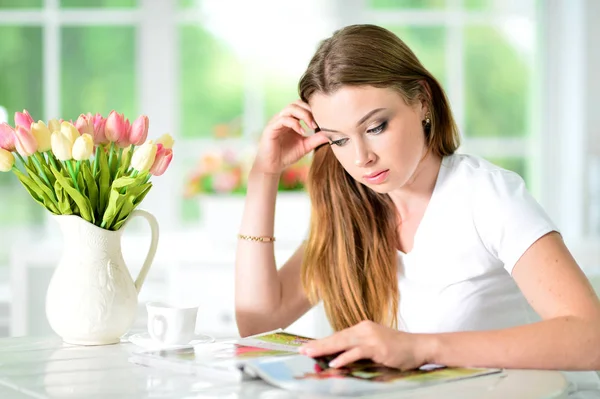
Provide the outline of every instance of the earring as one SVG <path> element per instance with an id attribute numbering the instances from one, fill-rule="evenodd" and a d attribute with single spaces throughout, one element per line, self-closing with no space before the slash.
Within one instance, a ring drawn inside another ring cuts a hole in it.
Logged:
<path id="1" fill-rule="evenodd" d="M 423 125 L 425 126 L 429 126 L 431 123 L 431 115 L 428 111 L 425 115 L 425 120 L 423 121 Z"/>

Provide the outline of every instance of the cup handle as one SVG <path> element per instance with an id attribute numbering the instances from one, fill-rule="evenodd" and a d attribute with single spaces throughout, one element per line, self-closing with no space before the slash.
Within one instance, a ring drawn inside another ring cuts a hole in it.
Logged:
<path id="1" fill-rule="evenodd" d="M 144 218 L 149 223 L 151 230 L 151 241 L 149 249 L 141 270 L 140 270 L 139 274 L 134 283 L 137 293 L 139 294 L 155 255 L 157 249 L 159 234 L 159 227 L 156 218 L 150 213 L 143 210 L 134 210 L 130 215 L 127 221 L 124 225 L 123 228 L 129 223 L 131 219 L 138 216 Z"/>

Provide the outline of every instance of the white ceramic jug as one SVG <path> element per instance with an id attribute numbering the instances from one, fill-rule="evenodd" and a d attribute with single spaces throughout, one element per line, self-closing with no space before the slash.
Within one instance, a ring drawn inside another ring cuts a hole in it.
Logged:
<path id="1" fill-rule="evenodd" d="M 67 343 L 81 345 L 100 345 L 118 343 L 122 335 L 130 329 L 135 319 L 139 293 L 154 257 L 158 242 L 159 231 L 158 224 L 154 216 L 148 212 L 140 210 L 134 210 L 119 231 L 109 231 L 94 225 L 77 216 L 67 215 L 54 216 L 62 229 L 64 240 L 64 247 L 62 257 L 51 279 L 46 298 L 46 315 L 52 329 Z M 151 244 L 142 268 L 134 283 L 122 257 L 121 244 L 122 231 L 135 216 L 141 216 L 149 222 L 151 229 Z"/>

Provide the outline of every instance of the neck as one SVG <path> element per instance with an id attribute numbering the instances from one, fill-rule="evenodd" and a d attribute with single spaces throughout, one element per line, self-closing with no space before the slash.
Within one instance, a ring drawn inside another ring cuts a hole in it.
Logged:
<path id="1" fill-rule="evenodd" d="M 417 166 L 413 174 L 402 188 L 390 192 L 389 195 L 398 210 L 401 220 L 407 219 L 407 215 L 411 214 L 414 210 L 419 210 L 427 205 L 432 195 L 440 168 L 441 162 L 441 157 L 433 154 L 428 150 Z"/>

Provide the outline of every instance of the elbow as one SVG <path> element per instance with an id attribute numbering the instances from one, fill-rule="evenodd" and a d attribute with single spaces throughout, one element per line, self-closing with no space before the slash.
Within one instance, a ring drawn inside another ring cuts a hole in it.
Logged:
<path id="1" fill-rule="evenodd" d="M 239 336 L 243 338 L 254 335 L 269 331 L 267 327 L 267 322 L 262 319 L 259 315 L 254 314 L 250 314 L 246 312 L 237 310 L 236 313 L 236 323 Z"/>

